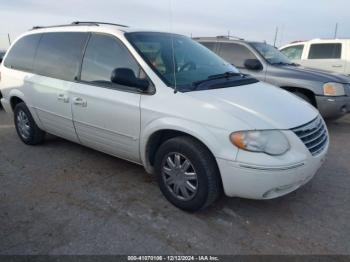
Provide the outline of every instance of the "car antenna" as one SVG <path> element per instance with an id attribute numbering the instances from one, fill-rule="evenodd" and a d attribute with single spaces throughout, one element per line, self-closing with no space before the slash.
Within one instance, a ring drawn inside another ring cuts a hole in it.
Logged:
<path id="1" fill-rule="evenodd" d="M 175 95 L 178 91 L 177 88 L 176 71 L 176 65 L 174 44 L 173 33 L 173 5 L 172 0 L 169 0 L 169 9 L 170 15 L 169 13 L 170 24 L 171 40 L 172 56 L 173 68 L 174 86 L 174 93 Z"/>

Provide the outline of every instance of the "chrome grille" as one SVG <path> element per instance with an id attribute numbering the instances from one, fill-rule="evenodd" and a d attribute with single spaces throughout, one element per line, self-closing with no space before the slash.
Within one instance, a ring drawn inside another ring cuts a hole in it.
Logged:
<path id="1" fill-rule="evenodd" d="M 306 124 L 296 128 L 292 129 L 292 130 L 303 142 L 313 156 L 315 156 L 322 152 L 326 146 L 328 141 L 328 135 L 326 127 L 321 117 L 319 115 L 317 118 L 310 122 Z"/>

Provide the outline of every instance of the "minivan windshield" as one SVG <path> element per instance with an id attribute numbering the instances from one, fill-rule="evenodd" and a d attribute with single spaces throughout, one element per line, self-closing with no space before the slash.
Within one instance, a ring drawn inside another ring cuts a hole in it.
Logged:
<path id="1" fill-rule="evenodd" d="M 176 86 L 179 91 L 191 91 L 196 89 L 197 85 L 214 79 L 218 82 L 228 82 L 227 86 L 220 85 L 220 88 L 225 87 L 232 86 L 233 77 L 238 80 L 243 77 L 236 68 L 199 43 L 185 36 L 169 33 L 147 32 L 134 32 L 125 34 L 126 37 L 148 64 L 167 85 L 173 88 Z M 228 77 L 232 81 L 226 81 Z"/>
<path id="2" fill-rule="evenodd" d="M 265 60 L 271 64 L 278 65 L 291 65 L 295 64 L 293 63 L 282 53 L 274 47 L 268 44 L 264 43 L 261 43 L 255 42 L 250 44 L 260 53 L 261 57 L 262 55 L 265 59 Z"/>

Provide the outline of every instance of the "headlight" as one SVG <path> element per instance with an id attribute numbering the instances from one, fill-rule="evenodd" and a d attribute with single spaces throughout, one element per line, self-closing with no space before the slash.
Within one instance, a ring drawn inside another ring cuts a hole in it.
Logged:
<path id="1" fill-rule="evenodd" d="M 324 95 L 327 96 L 344 96 L 345 94 L 345 92 L 344 85 L 340 83 L 335 83 L 329 82 L 331 83 L 325 83 L 323 86 Z"/>
<path id="2" fill-rule="evenodd" d="M 277 130 L 267 130 L 265 131 L 243 131 L 235 132 L 230 135 L 230 139 L 233 144 L 239 148 L 247 151 L 256 152 L 262 152 L 271 155 L 282 155 L 290 149 L 290 145 L 285 135 L 281 132 Z"/>

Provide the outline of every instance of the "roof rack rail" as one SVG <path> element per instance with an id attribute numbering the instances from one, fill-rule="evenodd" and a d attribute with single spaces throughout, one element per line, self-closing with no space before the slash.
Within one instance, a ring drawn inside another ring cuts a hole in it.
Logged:
<path id="1" fill-rule="evenodd" d="M 59 25 L 45 26 L 36 26 L 32 27 L 32 30 L 40 29 L 49 28 L 63 27 L 74 26 L 71 24 L 61 24 L 63 25 Z"/>
<path id="2" fill-rule="evenodd" d="M 216 38 L 225 39 L 233 39 L 240 40 L 244 40 L 244 38 L 242 38 L 230 35 L 219 35 L 221 36 L 216 36 Z"/>
<path id="3" fill-rule="evenodd" d="M 96 26 L 101 25 L 112 25 L 122 27 L 130 27 L 126 25 L 113 23 L 105 22 L 88 21 L 75 21 L 71 23 L 73 24 L 71 25 L 80 25 L 89 24 L 98 25 Z"/>
<path id="4" fill-rule="evenodd" d="M 129 26 L 118 24 L 112 23 L 100 22 L 82 21 L 75 21 L 70 24 L 55 25 L 49 26 L 34 26 L 32 29 L 32 30 L 48 28 L 64 27 L 75 26 L 94 25 L 92 26 L 107 25 L 112 25 L 122 27 L 127 27 Z"/>

